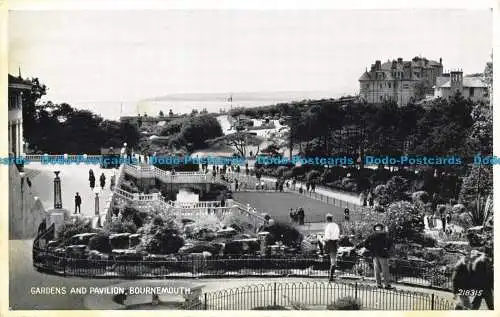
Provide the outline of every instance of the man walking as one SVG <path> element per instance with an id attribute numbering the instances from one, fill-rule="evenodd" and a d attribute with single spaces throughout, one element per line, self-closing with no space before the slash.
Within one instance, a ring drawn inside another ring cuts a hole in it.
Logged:
<path id="1" fill-rule="evenodd" d="M 77 191 L 74 199 L 75 203 L 75 212 L 73 213 L 77 214 L 77 213 L 81 214 L 81 197 Z M 78 209 L 78 213 L 77 211 Z"/>
<path id="2" fill-rule="evenodd" d="M 338 243 L 340 236 L 340 229 L 337 224 L 333 222 L 333 218 L 332 214 L 326 214 L 326 223 L 323 240 L 324 242 L 324 251 L 329 255 L 330 259 L 330 265 L 329 280 L 330 282 L 334 281 L 336 266 Z"/>
<path id="3" fill-rule="evenodd" d="M 489 245 L 484 247 L 484 252 L 479 252 L 476 250 L 471 251 L 468 255 L 459 260 L 454 269 L 454 272 L 452 277 L 454 297 L 457 299 L 457 305 L 455 309 L 469 309 L 478 310 L 483 300 L 484 299 L 489 310 L 494 310 L 493 293 L 493 248 Z"/>
<path id="4" fill-rule="evenodd" d="M 103 172 L 100 177 L 100 185 L 102 190 L 103 190 L 105 186 L 105 182 L 106 178 Z"/>
<path id="5" fill-rule="evenodd" d="M 370 251 L 373 256 L 374 270 L 378 288 L 382 288 L 381 272 L 384 278 L 385 289 L 395 289 L 390 284 L 390 277 L 388 260 L 389 256 L 389 252 L 393 245 L 393 241 L 385 230 L 385 225 L 378 223 L 373 228 L 374 232 L 363 242 L 356 246 L 355 249 L 362 247 L 364 247 Z"/>

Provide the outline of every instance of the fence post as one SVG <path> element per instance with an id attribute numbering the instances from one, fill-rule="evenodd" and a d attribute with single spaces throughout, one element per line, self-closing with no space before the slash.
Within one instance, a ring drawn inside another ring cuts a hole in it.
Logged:
<path id="1" fill-rule="evenodd" d="M 359 298 L 358 297 L 358 284 L 359 283 L 355 282 L 355 299 Z"/>
<path id="2" fill-rule="evenodd" d="M 435 310 L 434 309 L 435 296 L 433 292 L 431 295 L 431 310 Z"/>
<path id="3" fill-rule="evenodd" d="M 204 296 L 204 310 L 207 310 L 207 293 L 205 293 Z"/>
<path id="4" fill-rule="evenodd" d="M 273 305 L 276 306 L 277 298 L 277 293 L 276 284 L 278 283 L 274 282 L 273 293 L 274 293 L 273 300 Z"/>

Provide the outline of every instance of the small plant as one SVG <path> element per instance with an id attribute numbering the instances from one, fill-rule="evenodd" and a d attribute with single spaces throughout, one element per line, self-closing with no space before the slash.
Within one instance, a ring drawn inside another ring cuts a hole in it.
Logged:
<path id="1" fill-rule="evenodd" d="M 340 298 L 333 303 L 329 305 L 328 304 L 326 310 L 360 310 L 362 309 L 362 305 L 360 301 L 352 297 L 349 296 L 347 297 Z"/>

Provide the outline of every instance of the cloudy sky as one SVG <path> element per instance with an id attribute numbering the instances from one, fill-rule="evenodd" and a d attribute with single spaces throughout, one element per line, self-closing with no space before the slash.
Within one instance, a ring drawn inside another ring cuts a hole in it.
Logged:
<path id="1" fill-rule="evenodd" d="M 176 93 L 238 92 L 257 91 L 329 91 L 332 95 L 356 93 L 358 89 L 358 77 L 375 59 L 385 60 L 402 57 L 406 60 L 418 55 L 436 60 L 442 57 L 445 69 L 462 68 L 465 73 L 482 72 L 492 50 L 492 12 L 485 10 L 413 10 L 389 11 L 366 10 L 362 11 L 303 11 L 212 11 L 11 11 L 9 15 L 9 73 L 17 74 L 19 66 L 24 76 L 40 78 L 50 89 L 48 98 L 99 111 L 99 102 L 132 102 L 151 97 Z"/>

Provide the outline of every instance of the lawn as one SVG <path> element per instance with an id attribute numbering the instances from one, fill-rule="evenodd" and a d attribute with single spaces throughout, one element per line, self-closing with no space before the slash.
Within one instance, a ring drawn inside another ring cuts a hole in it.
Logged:
<path id="1" fill-rule="evenodd" d="M 237 192 L 233 194 L 234 199 L 241 203 L 248 204 L 255 208 L 262 213 L 268 213 L 274 220 L 279 221 L 290 222 L 289 216 L 290 208 L 294 209 L 300 207 L 304 208 L 305 214 L 305 222 L 324 222 L 326 213 L 331 213 L 334 218 L 334 222 L 340 223 L 344 222 L 344 208 L 337 207 L 324 203 L 320 201 L 290 193 L 256 192 Z M 360 219 L 360 215 L 354 211 L 350 211 L 351 221 Z"/>

